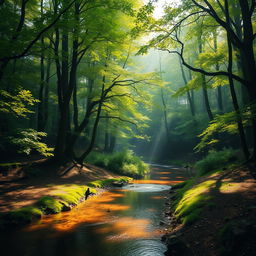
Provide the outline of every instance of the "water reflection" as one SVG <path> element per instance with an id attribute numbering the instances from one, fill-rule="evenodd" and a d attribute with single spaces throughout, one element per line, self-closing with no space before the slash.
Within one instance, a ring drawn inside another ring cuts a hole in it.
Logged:
<path id="1" fill-rule="evenodd" d="M 0 237 L 3 245 L 1 249 L 8 252 L 8 256 L 17 255 L 38 256 L 129 256 L 163 256 L 166 249 L 164 244 L 161 243 L 160 238 L 161 232 L 159 222 L 161 219 L 165 201 L 164 197 L 168 194 L 169 186 L 183 181 L 182 171 L 175 174 L 159 167 L 159 172 L 154 172 L 149 176 L 147 180 L 139 180 L 125 187 L 102 193 L 100 197 L 93 197 L 73 209 L 72 211 L 44 217 L 40 222 L 25 229 L 3 234 Z M 170 180 L 160 178 L 166 177 Z"/>

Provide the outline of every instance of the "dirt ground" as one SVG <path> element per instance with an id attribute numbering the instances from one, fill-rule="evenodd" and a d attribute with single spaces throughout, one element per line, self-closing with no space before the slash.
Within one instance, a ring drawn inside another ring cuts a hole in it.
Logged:
<path id="1" fill-rule="evenodd" d="M 87 164 L 82 169 L 71 164 L 59 167 L 52 165 L 43 165 L 39 167 L 45 171 L 45 175 L 41 176 L 40 174 L 40 178 L 34 177 L 26 177 L 26 176 L 20 167 L 9 170 L 8 173 L 4 171 L 0 171 L 0 212 L 5 212 L 16 209 L 21 207 L 30 205 L 34 203 L 41 197 L 49 194 L 50 191 L 54 190 L 56 186 L 64 184 L 82 184 L 86 185 L 86 183 L 94 180 L 101 179 L 108 179 L 116 177 L 120 177 L 119 176 L 109 171 Z M 33 170 L 33 167 L 30 169 Z"/>
<path id="2" fill-rule="evenodd" d="M 178 238 L 188 249 L 188 251 L 180 254 L 177 249 L 177 254 L 171 251 L 166 255 L 211 256 L 221 255 L 220 250 L 221 244 L 219 239 L 221 230 L 229 223 L 241 223 L 235 225 L 232 231 L 232 239 L 227 238 L 226 247 L 230 247 L 230 254 L 224 254 L 227 255 L 244 255 L 248 256 L 255 255 L 256 251 L 256 237 L 255 233 L 256 227 L 256 181 L 251 175 L 247 168 L 240 168 L 235 170 L 227 170 L 222 172 L 214 177 L 216 181 L 216 189 L 210 190 L 209 195 L 212 197 L 210 206 L 204 208 L 200 219 L 191 225 L 185 227 L 174 220 L 169 227 L 168 236 L 180 237 Z M 207 180 L 207 178 L 201 178 L 199 182 Z"/>

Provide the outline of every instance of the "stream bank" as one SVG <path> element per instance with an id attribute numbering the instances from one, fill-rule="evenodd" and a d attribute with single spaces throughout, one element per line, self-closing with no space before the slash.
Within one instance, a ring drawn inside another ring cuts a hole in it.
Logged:
<path id="1" fill-rule="evenodd" d="M 169 192 L 171 185 L 184 181 L 184 171 L 174 167 L 168 167 L 154 166 L 151 175 L 145 180 L 137 180 L 132 184 L 120 188 L 116 188 L 103 192 L 99 197 L 92 197 L 80 204 L 71 211 L 45 216 L 38 222 L 27 227 L 19 229 L 14 232 L 10 230 L 1 235 L 1 240 L 6 248 L 10 251 L 8 255 L 38 255 L 39 250 L 41 255 L 66 255 L 111 256 L 115 255 L 158 256 L 162 256 L 166 250 L 166 246 L 161 241 L 161 237 L 164 232 L 164 227 L 159 223 L 163 216 L 164 207 L 164 203 Z M 15 243 L 15 247 L 10 245 Z"/>
<path id="2" fill-rule="evenodd" d="M 169 255 L 174 256 L 178 255 L 191 256 L 244 255 L 249 256 L 254 255 L 256 248 L 256 183 L 249 171 L 245 166 L 234 169 L 218 171 L 202 177 L 195 178 L 177 186 L 172 188 L 167 200 L 166 216 L 166 220 L 169 224 L 167 233 L 162 238 L 167 245 L 168 249 L 165 255 Z"/>

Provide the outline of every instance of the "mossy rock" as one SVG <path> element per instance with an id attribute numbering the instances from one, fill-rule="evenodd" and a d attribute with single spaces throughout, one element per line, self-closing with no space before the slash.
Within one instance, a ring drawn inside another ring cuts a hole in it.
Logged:
<path id="1" fill-rule="evenodd" d="M 40 219 L 43 214 L 43 212 L 39 209 L 37 207 L 31 206 L 27 206 L 29 207 L 25 207 L 15 210 L 16 211 L 11 211 L 7 213 L 2 216 L 3 222 L 4 224 L 17 226 L 31 223 L 36 220 Z"/>
<path id="2" fill-rule="evenodd" d="M 49 196 L 45 196 L 41 198 L 40 198 L 36 204 L 40 209 L 47 214 L 57 213 L 61 212 L 63 207 L 63 203 L 59 202 L 61 201 L 56 199 L 53 197 Z"/>

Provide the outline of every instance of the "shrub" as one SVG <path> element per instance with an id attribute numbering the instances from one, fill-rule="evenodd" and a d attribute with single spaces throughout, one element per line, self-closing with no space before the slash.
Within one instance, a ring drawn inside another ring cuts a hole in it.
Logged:
<path id="1" fill-rule="evenodd" d="M 224 149 L 220 151 L 210 151 L 208 155 L 200 161 L 196 162 L 195 167 L 198 176 L 202 176 L 216 169 L 226 167 L 232 161 L 237 160 L 236 151 L 235 151 L 231 149 Z"/>
<path id="2" fill-rule="evenodd" d="M 93 152 L 87 159 L 88 162 L 97 166 L 106 168 L 114 172 L 119 173 L 123 175 L 140 176 L 144 176 L 149 170 L 149 166 L 145 163 L 138 157 L 134 155 L 133 151 L 129 150 L 124 151 L 111 154 L 105 154 Z"/>

